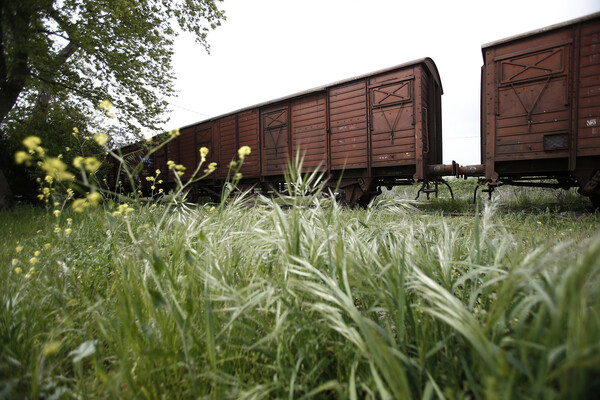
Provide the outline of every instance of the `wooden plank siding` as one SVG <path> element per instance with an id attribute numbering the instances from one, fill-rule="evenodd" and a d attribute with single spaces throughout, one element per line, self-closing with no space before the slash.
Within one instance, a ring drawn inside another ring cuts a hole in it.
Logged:
<path id="1" fill-rule="evenodd" d="M 502 174 L 516 176 L 525 176 L 527 172 L 518 170 L 523 165 L 529 165 L 531 170 L 539 171 L 546 170 L 550 174 L 574 172 L 577 168 L 579 158 L 585 158 L 586 168 L 595 163 L 590 157 L 600 157 L 600 13 L 496 42 L 483 46 L 482 121 L 482 143 L 485 147 L 486 179 L 497 179 L 496 164 L 501 163 Z"/>
<path id="2" fill-rule="evenodd" d="M 330 159 L 332 170 L 359 168 L 367 168 L 367 151 L 367 99 L 366 82 L 363 78 L 349 83 L 329 88 Z"/>
<path id="3" fill-rule="evenodd" d="M 597 19 L 596 22 L 585 24 L 581 27 L 580 42 L 579 70 L 578 105 L 579 103 L 577 126 L 578 131 L 577 144 L 577 156 L 596 156 L 600 155 L 600 23 Z"/>
<path id="4" fill-rule="evenodd" d="M 326 128 L 327 124 L 326 104 L 327 98 L 326 93 L 323 92 L 296 100 L 291 103 L 291 123 L 292 145 L 292 157 L 295 157 L 296 153 L 304 157 L 303 168 L 303 172 L 313 171 L 318 167 L 322 170 L 327 170 L 327 132 Z"/>

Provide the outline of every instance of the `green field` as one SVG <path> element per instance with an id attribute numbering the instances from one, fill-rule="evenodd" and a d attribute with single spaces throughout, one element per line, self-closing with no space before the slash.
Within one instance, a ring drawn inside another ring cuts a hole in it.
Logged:
<path id="1" fill-rule="evenodd" d="M 159 204 L 131 203 L 129 212 L 108 201 L 79 213 L 66 209 L 58 213 L 28 205 L 0 213 L 0 398 L 214 398 L 463 399 L 595 398 L 600 389 L 600 212 L 593 213 L 586 200 L 572 193 L 500 188 L 493 201 L 483 200 L 479 207 L 471 204 L 472 182 L 451 182 L 459 198 L 452 203 L 442 189 L 441 199 L 412 201 L 416 187 L 401 188 L 384 194 L 367 209 L 350 210 L 317 196 L 300 193 L 290 197 L 235 199 L 216 205 Z"/>

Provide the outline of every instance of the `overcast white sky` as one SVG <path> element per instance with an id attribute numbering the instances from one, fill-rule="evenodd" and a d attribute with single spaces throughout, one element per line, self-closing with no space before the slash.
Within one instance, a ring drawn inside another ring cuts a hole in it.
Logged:
<path id="1" fill-rule="evenodd" d="M 600 11 L 600 0 L 454 0 L 226 0 L 219 5 L 226 11 L 227 19 L 221 27 L 209 34 L 210 56 L 189 37 L 181 37 L 177 43 L 174 64 L 179 98 L 172 100 L 173 110 L 167 129 L 184 126 L 242 108 L 341 80 L 425 57 L 431 57 L 438 67 L 443 87 L 443 159 L 445 164 L 455 160 L 464 165 L 479 163 L 479 89 L 482 45 L 494 41 Z"/>

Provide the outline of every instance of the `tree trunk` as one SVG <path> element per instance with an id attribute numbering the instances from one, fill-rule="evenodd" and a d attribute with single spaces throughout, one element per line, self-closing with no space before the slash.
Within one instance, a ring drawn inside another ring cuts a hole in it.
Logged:
<path id="1" fill-rule="evenodd" d="M 2 170 L 0 168 L 0 211 L 11 208 L 14 204 L 14 200 L 13 195 L 8 183 Z"/>

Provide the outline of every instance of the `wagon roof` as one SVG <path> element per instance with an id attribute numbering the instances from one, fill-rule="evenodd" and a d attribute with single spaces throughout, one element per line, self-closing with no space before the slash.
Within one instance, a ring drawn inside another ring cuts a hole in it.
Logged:
<path id="1" fill-rule="evenodd" d="M 273 104 L 319 92 L 324 91 L 331 87 L 347 83 L 356 80 L 385 73 L 390 71 L 415 65 L 424 64 L 439 85 L 442 94 L 443 94 L 443 90 L 439 73 L 434 61 L 428 57 L 401 64 L 350 78 L 338 81 L 306 90 L 282 97 L 263 102 L 257 104 L 216 116 L 187 125 L 181 128 L 181 129 L 218 119 L 241 112 L 266 106 L 266 105 Z"/>
<path id="2" fill-rule="evenodd" d="M 585 16 L 563 22 L 520 34 L 501 39 L 482 45 L 482 52 L 489 48 L 521 39 L 536 35 L 542 34 L 546 32 L 563 28 L 572 25 L 590 20 L 600 17 L 600 12 L 595 13 L 591 14 Z"/>

